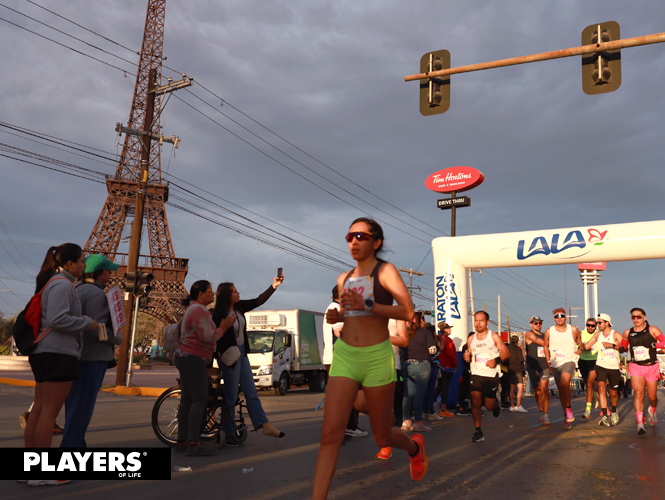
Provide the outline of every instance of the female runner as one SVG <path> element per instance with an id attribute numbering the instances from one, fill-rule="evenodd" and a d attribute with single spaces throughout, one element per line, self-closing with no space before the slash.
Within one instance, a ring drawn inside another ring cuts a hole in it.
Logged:
<path id="1" fill-rule="evenodd" d="M 314 500 L 325 500 L 336 466 L 339 449 L 344 439 L 348 416 L 362 386 L 365 402 L 358 404 L 366 407 L 375 440 L 379 447 L 393 447 L 407 451 L 411 459 L 411 478 L 418 482 L 427 472 L 428 464 L 422 436 L 415 433 L 411 439 L 400 429 L 393 427 L 393 407 L 395 376 L 395 358 L 390 342 L 387 324 L 389 318 L 410 321 L 413 316 L 413 308 L 406 288 L 394 265 L 376 258 L 383 245 L 383 232 L 378 223 L 371 219 L 359 218 L 353 222 L 346 237 L 351 255 L 358 265 L 355 269 L 338 277 L 337 284 L 342 292 L 339 311 L 331 308 L 326 315 L 326 322 L 331 323 L 344 322 L 342 335 L 335 344 L 332 364 L 327 388 L 320 448 L 317 460 L 313 493 Z"/>

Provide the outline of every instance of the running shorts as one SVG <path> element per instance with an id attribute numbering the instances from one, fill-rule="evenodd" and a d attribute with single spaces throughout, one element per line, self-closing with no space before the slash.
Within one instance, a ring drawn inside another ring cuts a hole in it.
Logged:
<path id="1" fill-rule="evenodd" d="M 629 363 L 629 372 L 632 377 L 645 377 L 645 382 L 653 382 L 659 380 L 659 362 L 652 365 L 638 365 L 635 363 Z"/>
<path id="2" fill-rule="evenodd" d="M 508 379 L 510 384 L 512 385 L 523 384 L 523 374 L 520 370 L 520 372 L 517 372 L 510 370 L 508 372 Z"/>
<path id="3" fill-rule="evenodd" d="M 471 375 L 469 388 L 470 392 L 481 392 L 484 398 L 491 399 L 495 399 L 499 383 L 499 376 L 493 377 L 486 377 L 478 375 Z"/>
<path id="4" fill-rule="evenodd" d="M 559 384 L 561 381 L 561 374 L 565 373 L 569 374 L 571 378 L 574 376 L 575 370 L 575 364 L 573 361 L 569 361 L 560 366 L 556 368 L 552 367 L 552 373 L 555 379 L 555 383 Z"/>
<path id="5" fill-rule="evenodd" d="M 584 380 L 587 380 L 590 372 L 596 370 L 596 359 L 592 360 L 578 359 L 578 365 L 581 375 Z"/>
<path id="6" fill-rule="evenodd" d="M 621 378 L 619 369 L 608 369 L 601 366 L 596 365 L 595 369 L 596 373 L 596 382 L 604 382 L 608 384 L 611 389 L 617 390 L 619 386 L 620 377 Z"/>
<path id="7" fill-rule="evenodd" d="M 387 385 L 396 381 L 395 356 L 389 339 L 379 344 L 366 347 L 354 347 L 345 343 L 342 338 L 338 338 L 333 347 L 333 358 L 329 374 L 330 377 L 345 377 L 353 380 L 363 387 L 377 387 Z"/>
<path id="8" fill-rule="evenodd" d="M 538 387 L 540 380 L 549 380 L 550 374 L 550 368 L 545 368 L 533 366 L 527 366 L 527 372 L 531 382 L 532 386 Z"/>
<path id="9" fill-rule="evenodd" d="M 51 382 L 67 382 L 75 380 L 78 375 L 78 359 L 74 356 L 57 353 L 44 352 L 29 355 L 29 361 L 36 383 Z"/>

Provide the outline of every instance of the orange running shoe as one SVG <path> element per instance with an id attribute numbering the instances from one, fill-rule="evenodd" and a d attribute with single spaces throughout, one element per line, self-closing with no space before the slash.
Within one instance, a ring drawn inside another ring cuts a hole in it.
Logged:
<path id="1" fill-rule="evenodd" d="M 392 452 L 391 447 L 383 447 L 375 456 L 375 458 L 379 460 L 386 460 L 391 458 L 392 456 Z"/>
<path id="2" fill-rule="evenodd" d="M 442 410 L 439 412 L 439 416 L 446 418 L 454 417 L 454 415 L 455 414 L 451 413 L 446 409 L 447 410 Z"/>
<path id="3" fill-rule="evenodd" d="M 423 479 L 428 470 L 428 460 L 425 451 L 425 445 L 424 438 L 419 433 L 414 433 L 412 436 L 413 441 L 419 446 L 419 450 L 416 456 L 414 457 L 409 456 L 410 460 L 410 472 L 412 480 L 419 481 Z"/>

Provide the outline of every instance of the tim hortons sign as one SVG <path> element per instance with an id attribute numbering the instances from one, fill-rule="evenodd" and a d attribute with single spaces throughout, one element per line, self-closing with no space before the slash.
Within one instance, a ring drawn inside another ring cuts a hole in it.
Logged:
<path id="1" fill-rule="evenodd" d="M 481 184 L 484 180 L 484 175 L 479 171 L 473 167 L 459 166 L 447 168 L 431 174 L 425 181 L 425 186 L 430 190 L 441 193 L 460 192 L 466 191 L 474 188 Z"/>

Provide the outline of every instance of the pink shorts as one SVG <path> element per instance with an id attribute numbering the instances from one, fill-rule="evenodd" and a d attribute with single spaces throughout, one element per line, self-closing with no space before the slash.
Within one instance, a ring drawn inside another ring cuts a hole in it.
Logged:
<path id="1" fill-rule="evenodd" d="M 654 363 L 656 364 L 646 366 L 640 365 L 633 363 L 629 363 L 629 372 L 632 377 L 644 377 L 647 382 L 653 382 L 659 380 L 660 371 L 659 368 L 659 363 Z"/>

